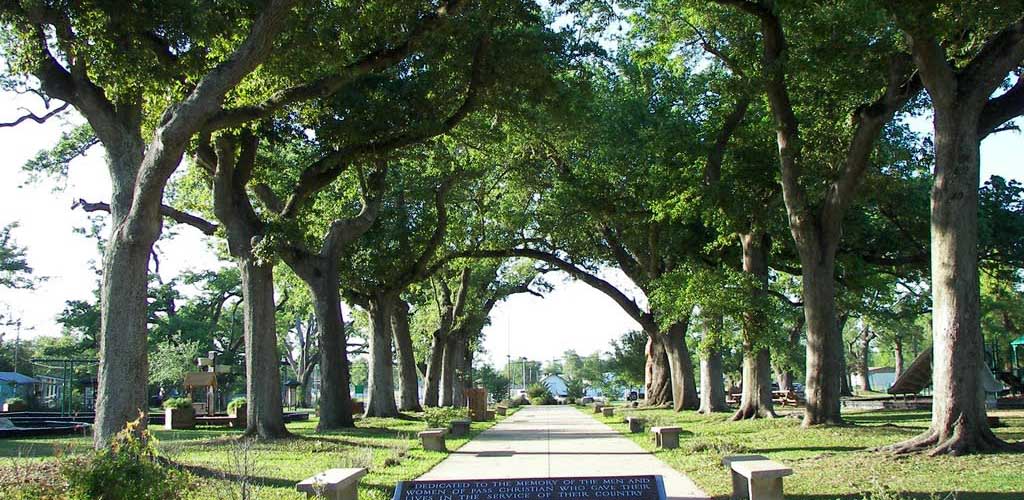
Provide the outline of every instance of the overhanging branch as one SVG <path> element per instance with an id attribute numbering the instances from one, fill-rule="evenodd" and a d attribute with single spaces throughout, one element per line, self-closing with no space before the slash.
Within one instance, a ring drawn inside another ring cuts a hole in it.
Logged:
<path id="1" fill-rule="evenodd" d="M 166 205 L 161 205 L 160 212 L 163 216 L 176 222 L 194 227 L 207 235 L 214 235 L 219 226 L 198 216 L 191 214 L 182 211 Z M 80 199 L 72 204 L 72 209 L 79 208 L 86 212 L 102 212 L 111 213 L 111 208 L 108 202 L 88 202 L 83 199 Z"/>

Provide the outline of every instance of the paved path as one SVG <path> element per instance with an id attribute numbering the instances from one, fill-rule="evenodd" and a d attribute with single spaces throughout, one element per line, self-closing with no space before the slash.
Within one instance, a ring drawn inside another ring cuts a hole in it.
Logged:
<path id="1" fill-rule="evenodd" d="M 418 479 L 425 480 L 450 479 L 485 479 L 596 476 L 662 475 L 668 499 L 688 500 L 709 499 L 707 495 L 685 476 L 674 470 L 630 440 L 609 427 L 572 407 L 564 406 L 524 407 L 512 416 L 479 435 Z"/>

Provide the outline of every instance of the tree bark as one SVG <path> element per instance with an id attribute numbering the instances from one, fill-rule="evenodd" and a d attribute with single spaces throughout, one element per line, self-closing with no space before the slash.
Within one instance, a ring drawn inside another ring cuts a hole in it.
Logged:
<path id="1" fill-rule="evenodd" d="M 369 311 L 371 319 L 371 333 L 369 341 L 370 358 L 365 416 L 370 417 L 396 417 L 400 415 L 395 400 L 392 341 L 391 322 L 393 303 L 393 297 L 387 294 L 376 294 L 369 299 Z"/>
<path id="2" fill-rule="evenodd" d="M 98 448 L 104 447 L 127 423 L 140 418 L 143 427 L 147 424 L 148 403 L 146 382 L 148 375 L 147 337 L 147 290 L 148 262 L 152 243 L 131 242 L 115 228 L 115 233 L 108 245 L 105 256 L 101 302 L 101 326 L 99 347 L 98 390 L 93 441 Z"/>
<path id="3" fill-rule="evenodd" d="M 649 332 L 646 350 L 647 358 L 645 370 L 645 394 L 647 406 L 662 406 L 670 404 L 672 400 L 672 393 L 671 374 L 668 360 L 662 340 L 655 335 L 651 336 Z"/>
<path id="4" fill-rule="evenodd" d="M 776 380 L 779 385 L 780 390 L 786 391 L 790 391 L 794 390 L 793 381 L 794 383 L 794 377 L 792 372 L 787 369 L 784 369 L 776 371 Z"/>
<path id="5" fill-rule="evenodd" d="M 903 341 L 900 336 L 896 336 L 893 340 L 893 352 L 895 368 L 894 366 L 895 377 L 899 378 L 904 371 L 904 364 Z"/>
<path id="6" fill-rule="evenodd" d="M 395 297 L 391 317 L 392 329 L 399 360 L 399 369 L 400 411 L 422 411 L 419 399 L 418 373 L 416 368 L 415 353 L 409 329 L 409 304 L 399 297 Z"/>
<path id="7" fill-rule="evenodd" d="M 870 380 L 870 345 L 874 335 L 865 324 L 861 333 L 861 338 L 859 343 L 860 351 L 858 358 L 858 370 L 862 378 L 861 390 L 867 392 L 871 392 L 872 388 Z"/>
<path id="8" fill-rule="evenodd" d="M 823 255 L 810 255 L 802 258 L 803 294 L 807 333 L 805 390 L 807 403 L 803 425 L 841 424 L 840 399 L 842 380 L 846 377 L 843 365 L 843 342 L 837 330 L 834 281 L 834 251 L 825 251 Z"/>
<path id="9" fill-rule="evenodd" d="M 450 407 L 454 405 L 455 401 L 457 360 L 458 358 L 457 345 L 459 341 L 454 335 L 450 335 L 444 343 L 444 348 L 442 357 L 441 392 L 441 406 Z"/>
<path id="10" fill-rule="evenodd" d="M 841 349 L 839 353 L 840 359 L 840 397 L 852 397 L 853 395 L 851 376 L 847 359 L 847 353 L 845 349 Z"/>
<path id="11" fill-rule="evenodd" d="M 243 310 L 245 337 L 246 361 L 247 425 L 246 434 L 266 438 L 279 438 L 289 436 L 284 424 L 281 396 L 280 364 L 277 346 L 275 317 L 276 307 L 274 299 L 273 266 L 269 264 L 258 264 L 252 256 L 239 258 L 243 293 L 245 304 Z"/>
<path id="12" fill-rule="evenodd" d="M 685 320 L 674 323 L 669 328 L 662 336 L 664 349 L 669 361 L 673 406 L 674 411 L 691 410 L 698 410 L 700 403 L 696 389 L 696 383 L 692 360 L 686 341 L 689 324 L 689 316 Z"/>
<path id="13" fill-rule="evenodd" d="M 724 381 L 722 353 L 719 349 L 710 349 L 700 360 L 701 382 L 699 413 L 706 414 L 729 411 L 726 401 L 726 395 L 724 385 Z"/>
<path id="14" fill-rule="evenodd" d="M 428 360 L 425 386 L 424 405 L 428 407 L 439 407 L 442 375 L 442 369 L 445 347 L 445 339 L 436 331 L 431 340 L 431 352 Z"/>
<path id="15" fill-rule="evenodd" d="M 740 235 L 742 251 L 742 266 L 744 273 L 754 278 L 754 284 L 749 291 L 749 304 L 747 310 L 743 315 L 743 350 L 742 389 L 740 405 L 732 420 L 763 418 L 774 418 L 771 382 L 770 352 L 765 344 L 767 335 L 767 320 L 764 310 L 768 286 L 768 252 L 770 248 L 770 241 L 766 232 L 752 232 Z"/>
<path id="16" fill-rule="evenodd" d="M 337 279 L 338 273 L 334 268 L 335 262 L 325 263 L 330 265 L 320 273 L 322 279 L 307 283 L 313 296 L 316 316 L 320 329 L 319 344 L 321 361 L 320 365 L 321 379 L 320 418 L 317 428 L 318 432 L 355 426 L 352 414 L 352 400 L 350 390 L 350 364 L 347 352 L 347 337 L 340 303 L 341 299 Z"/>

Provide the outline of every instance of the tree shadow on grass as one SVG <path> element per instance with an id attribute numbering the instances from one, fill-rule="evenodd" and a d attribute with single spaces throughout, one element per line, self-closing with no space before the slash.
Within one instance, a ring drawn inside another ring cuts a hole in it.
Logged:
<path id="1" fill-rule="evenodd" d="M 899 500 L 1021 500 L 1021 493 L 1017 492 L 947 492 L 898 492 Z M 866 496 L 860 493 L 852 494 L 804 495 L 795 495 L 786 493 L 785 498 L 789 500 L 863 500 Z"/>
<path id="2" fill-rule="evenodd" d="M 298 482 L 290 479 L 259 476 L 251 476 L 245 477 L 241 475 L 206 466 L 184 464 L 179 462 L 168 461 L 169 465 L 199 477 L 212 479 L 225 480 L 232 482 L 240 482 L 247 481 L 252 484 L 282 488 L 292 488 Z"/>

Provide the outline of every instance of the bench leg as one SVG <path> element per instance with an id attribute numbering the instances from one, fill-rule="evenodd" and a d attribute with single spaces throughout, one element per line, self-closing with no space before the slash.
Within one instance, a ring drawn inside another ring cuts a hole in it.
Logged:
<path id="1" fill-rule="evenodd" d="M 662 445 L 662 434 L 657 432 L 655 434 L 654 432 L 656 447 L 661 449 Z"/>
<path id="2" fill-rule="evenodd" d="M 747 500 L 749 495 L 747 478 L 734 471 L 731 471 L 732 485 L 732 500 Z"/>
<path id="3" fill-rule="evenodd" d="M 748 481 L 749 495 L 750 500 L 783 500 L 783 479 L 781 478 L 761 479 L 756 481 L 752 480 Z"/>
<path id="4" fill-rule="evenodd" d="M 661 447 L 665 449 L 675 449 L 679 447 L 679 435 L 674 433 L 663 435 L 661 437 Z"/>

